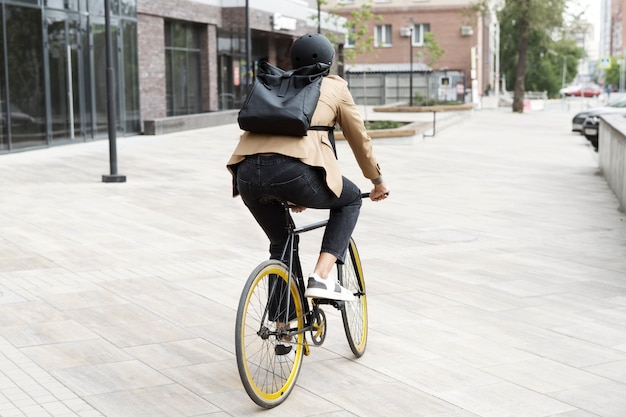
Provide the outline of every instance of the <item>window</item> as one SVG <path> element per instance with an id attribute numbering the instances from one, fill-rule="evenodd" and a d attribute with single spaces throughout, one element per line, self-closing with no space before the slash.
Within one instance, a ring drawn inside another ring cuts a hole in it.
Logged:
<path id="1" fill-rule="evenodd" d="M 201 26 L 186 22 L 174 21 L 165 21 L 166 86 L 167 102 L 167 116 L 201 113 L 202 92 L 201 83 L 201 53 L 200 38 Z"/>
<path id="2" fill-rule="evenodd" d="M 354 48 L 356 43 L 355 38 L 355 34 L 356 30 L 354 26 L 348 28 L 348 32 L 346 34 L 344 46 L 346 48 Z"/>
<path id="3" fill-rule="evenodd" d="M 389 23 L 384 25 L 376 25 L 375 30 L 375 39 L 374 43 L 376 47 L 388 47 L 392 45 L 392 27 Z"/>
<path id="4" fill-rule="evenodd" d="M 412 42 L 414 46 L 422 46 L 424 43 L 424 35 L 425 33 L 430 31 L 430 25 L 428 24 L 414 24 L 413 27 L 413 33 Z"/>

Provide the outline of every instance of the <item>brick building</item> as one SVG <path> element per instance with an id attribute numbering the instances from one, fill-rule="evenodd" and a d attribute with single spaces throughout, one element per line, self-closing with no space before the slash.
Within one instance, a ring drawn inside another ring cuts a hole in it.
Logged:
<path id="1" fill-rule="evenodd" d="M 473 101 L 477 101 L 477 96 L 496 84 L 494 24 L 495 20 L 490 13 L 483 15 L 471 8 L 472 0 L 330 0 L 325 10 L 347 17 L 354 10 L 359 10 L 366 4 L 372 5 L 372 12 L 381 18 L 367 22 L 369 36 L 374 37 L 374 52 L 358 55 L 353 63 L 346 64 L 346 70 L 367 68 L 369 72 L 388 71 L 391 67 L 397 71 L 410 71 L 411 54 L 415 63 L 412 71 L 456 71 L 464 75 L 466 89 L 473 91 Z M 430 31 L 444 53 L 438 61 L 429 63 L 425 53 L 424 34 Z M 349 41 L 345 47 L 350 48 Z"/>

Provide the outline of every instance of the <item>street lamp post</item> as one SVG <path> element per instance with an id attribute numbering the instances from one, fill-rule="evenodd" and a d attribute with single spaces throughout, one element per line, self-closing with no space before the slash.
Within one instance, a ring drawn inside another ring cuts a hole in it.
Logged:
<path id="1" fill-rule="evenodd" d="M 106 37 L 105 41 L 106 53 L 106 74 L 107 122 L 109 142 L 109 152 L 110 174 L 106 175 L 102 175 L 102 181 L 108 183 L 119 183 L 126 182 L 126 176 L 118 174 L 116 137 L 116 108 L 115 82 L 113 66 L 113 49 L 111 36 L 110 5 L 110 0 L 104 0 L 105 10 L 105 33 Z"/>
<path id="2" fill-rule="evenodd" d="M 409 106 L 412 107 L 413 105 L 413 43 L 414 23 L 413 18 L 409 18 L 410 26 L 410 35 L 409 39 L 410 51 L 410 61 L 409 84 L 409 92 L 410 96 L 409 101 Z"/>
<path id="3" fill-rule="evenodd" d="M 246 72 L 245 79 L 246 83 L 245 92 L 246 96 L 250 90 L 251 86 L 251 73 L 252 69 L 251 62 L 252 58 L 251 57 L 251 34 L 250 17 L 249 0 L 245 0 L 245 34 L 246 42 L 245 40 L 246 56 L 246 61 L 245 68 Z"/>
<path id="4" fill-rule="evenodd" d="M 321 33 L 321 0 L 317 0 L 317 33 Z"/>

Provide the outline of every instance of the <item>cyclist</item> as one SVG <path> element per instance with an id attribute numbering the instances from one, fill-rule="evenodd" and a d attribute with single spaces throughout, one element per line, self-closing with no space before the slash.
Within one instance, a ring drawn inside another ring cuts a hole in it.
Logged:
<path id="1" fill-rule="evenodd" d="M 304 140 L 296 140 L 291 136 L 286 136 L 243 132 L 227 166 L 233 176 L 233 196 L 239 195 L 270 240 L 270 259 L 280 259 L 287 238 L 284 209 L 280 201 L 288 201 L 296 206 L 291 211 L 300 212 L 306 208 L 330 209 L 329 220 L 323 236 L 320 253 L 313 272 L 309 275 L 305 296 L 309 297 L 351 301 L 354 295 L 329 276 L 336 262 L 343 262 L 349 241 L 356 224 L 361 205 L 361 191 L 353 182 L 342 176 L 327 131 L 310 130 Z M 372 149 L 372 144 L 345 80 L 338 76 L 326 74 L 322 82 L 320 97 L 312 119 L 311 126 L 334 126 L 339 124 L 365 177 L 374 183 L 369 198 L 375 202 L 385 199 L 389 192 Z M 295 68 L 321 63 L 333 64 L 334 48 L 325 36 L 315 33 L 300 36 L 293 44 L 290 51 L 291 64 Z"/>

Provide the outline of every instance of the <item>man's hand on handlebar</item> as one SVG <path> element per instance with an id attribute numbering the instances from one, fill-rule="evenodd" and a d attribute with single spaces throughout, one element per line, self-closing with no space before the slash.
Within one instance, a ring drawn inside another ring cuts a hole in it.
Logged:
<path id="1" fill-rule="evenodd" d="M 384 182 L 381 183 L 376 185 L 375 185 L 371 191 L 369 196 L 372 201 L 381 201 L 387 198 L 390 192 L 388 188 Z"/>

